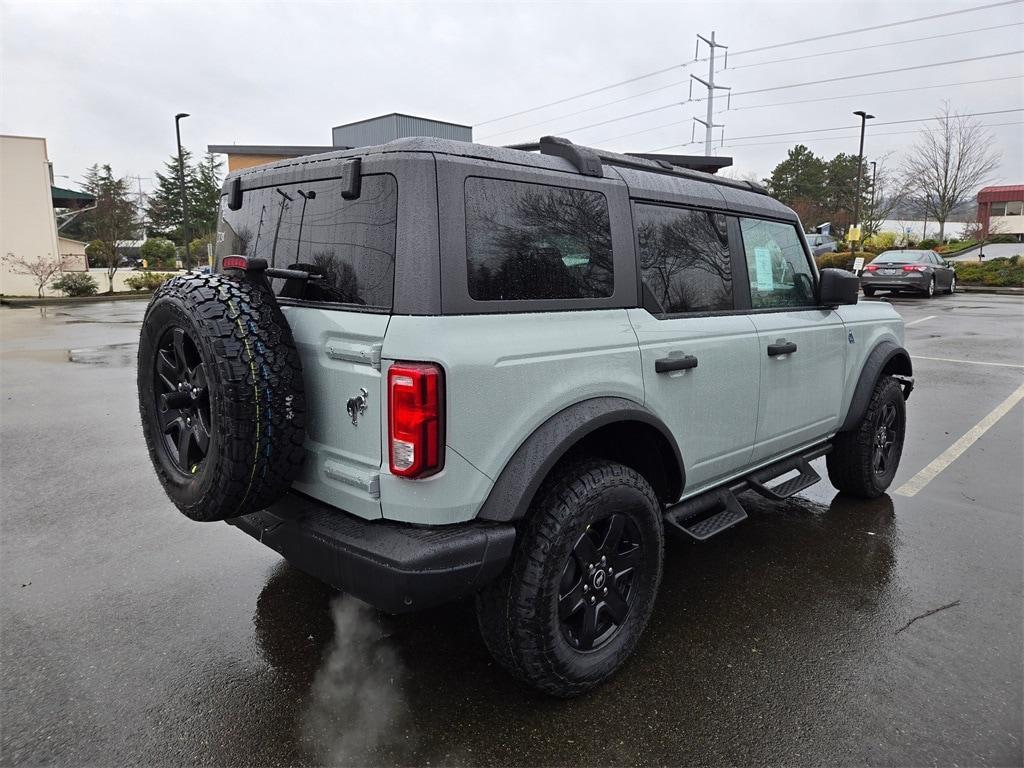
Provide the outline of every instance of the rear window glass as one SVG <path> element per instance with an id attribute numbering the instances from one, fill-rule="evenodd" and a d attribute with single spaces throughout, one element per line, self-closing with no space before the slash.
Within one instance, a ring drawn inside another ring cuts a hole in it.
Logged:
<path id="1" fill-rule="evenodd" d="M 492 179 L 469 178 L 465 185 L 468 276 L 470 297 L 480 301 L 600 298 L 613 294 L 613 271 L 609 212 L 606 197 L 598 192 Z"/>
<path id="2" fill-rule="evenodd" d="M 931 262 L 931 252 L 927 251 L 887 251 L 878 255 L 874 260 L 878 262 L 904 263 Z"/>
<path id="3" fill-rule="evenodd" d="M 635 209 L 641 272 L 646 296 L 654 300 L 652 309 L 663 314 L 690 312 L 730 310 L 734 308 L 732 275 L 728 237 L 728 223 L 726 217 L 717 213 L 640 204 Z"/>
<path id="4" fill-rule="evenodd" d="M 391 309 L 393 295 L 397 206 L 397 182 L 389 173 L 362 177 L 360 196 L 357 200 L 342 200 L 342 181 L 337 179 L 268 187 L 245 191 L 241 210 L 231 211 L 227 206 L 227 197 L 222 197 L 221 216 L 216 253 L 218 260 L 230 254 L 265 259 L 271 267 L 298 269 L 322 276 L 316 280 L 273 280 L 275 292 L 284 297 L 300 300 L 346 304 L 378 309 Z"/>

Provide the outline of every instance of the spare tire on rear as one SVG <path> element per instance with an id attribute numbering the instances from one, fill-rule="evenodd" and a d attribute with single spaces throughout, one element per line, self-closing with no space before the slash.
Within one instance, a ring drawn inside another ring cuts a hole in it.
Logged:
<path id="1" fill-rule="evenodd" d="M 168 496 L 186 517 L 199 521 L 223 520 L 263 509 L 282 495 L 296 478 L 303 459 L 305 405 L 301 364 L 287 321 L 269 290 L 258 283 L 213 275 L 191 274 L 172 278 L 155 292 L 143 320 L 138 357 L 138 388 L 142 426 L 152 463 Z"/>

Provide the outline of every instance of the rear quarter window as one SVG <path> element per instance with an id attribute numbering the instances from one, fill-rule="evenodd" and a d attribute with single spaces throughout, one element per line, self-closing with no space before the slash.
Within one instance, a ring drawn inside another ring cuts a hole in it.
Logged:
<path id="1" fill-rule="evenodd" d="M 301 301 L 338 304 L 380 310 L 390 310 L 393 302 L 398 183 L 390 173 L 362 177 L 360 196 L 357 200 L 344 200 L 341 195 L 343 184 L 339 178 L 245 190 L 241 210 L 231 211 L 227 206 L 227 197 L 222 197 L 216 254 L 219 259 L 234 254 L 264 259 L 273 267 L 297 269 L 322 276 L 317 280 L 273 280 L 275 293 L 285 298 Z"/>
<path id="2" fill-rule="evenodd" d="M 470 177 L 465 181 L 466 237 L 469 296 L 478 301 L 557 299 L 591 299 L 611 296 L 614 288 L 610 220 L 607 199 L 599 192 L 505 180 Z"/>

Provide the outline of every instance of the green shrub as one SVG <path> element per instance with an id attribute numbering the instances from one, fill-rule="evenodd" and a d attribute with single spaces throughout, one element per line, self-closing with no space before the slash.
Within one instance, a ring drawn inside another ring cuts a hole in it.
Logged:
<path id="1" fill-rule="evenodd" d="M 1024 266 L 1019 255 L 1011 258 L 996 258 L 982 262 L 970 261 L 954 263 L 958 281 L 962 284 L 969 285 L 978 285 L 994 287 L 1024 287 Z"/>
<path id="2" fill-rule="evenodd" d="M 131 275 L 124 280 L 127 286 L 135 291 L 154 291 L 170 278 L 175 276 L 170 273 L 166 273 L 141 271 Z"/>
<path id="3" fill-rule="evenodd" d="M 864 239 L 864 248 L 874 252 L 881 252 L 892 248 L 896 245 L 897 240 L 900 236 L 894 232 L 885 231 L 879 232 Z"/>
<path id="4" fill-rule="evenodd" d="M 149 238 L 141 245 L 140 254 L 150 268 L 173 267 L 176 260 L 176 248 L 173 242 L 164 238 Z"/>
<path id="5" fill-rule="evenodd" d="M 67 273 L 50 283 L 50 287 L 71 297 L 86 296 L 90 296 L 95 295 L 98 291 L 98 285 L 91 275 L 87 273 Z"/>
<path id="6" fill-rule="evenodd" d="M 928 238 L 921 241 L 918 245 L 919 248 L 927 250 L 934 249 L 940 244 L 936 239 Z"/>
<path id="7" fill-rule="evenodd" d="M 955 253 L 977 245 L 977 241 L 973 240 L 951 240 L 933 249 L 942 254 Z"/>
<path id="8" fill-rule="evenodd" d="M 852 271 L 854 261 L 856 257 L 863 257 L 865 265 L 871 262 L 876 256 L 876 254 L 858 251 L 857 256 L 850 252 L 827 253 L 817 257 L 816 260 L 819 269 L 830 268 L 837 268 Z"/>
<path id="9" fill-rule="evenodd" d="M 1011 234 L 995 234 L 986 239 L 986 243 L 1013 243 L 1017 242 L 1016 236 Z"/>

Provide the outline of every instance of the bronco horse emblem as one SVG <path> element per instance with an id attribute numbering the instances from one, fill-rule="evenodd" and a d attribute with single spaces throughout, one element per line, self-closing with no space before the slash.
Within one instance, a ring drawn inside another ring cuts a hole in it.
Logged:
<path id="1" fill-rule="evenodd" d="M 355 397 L 351 398 L 347 401 L 347 411 L 351 419 L 353 425 L 358 425 L 358 416 L 366 412 L 367 406 L 368 390 L 365 388 L 360 387 L 360 394 Z"/>

